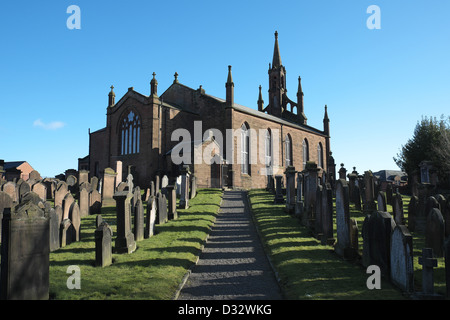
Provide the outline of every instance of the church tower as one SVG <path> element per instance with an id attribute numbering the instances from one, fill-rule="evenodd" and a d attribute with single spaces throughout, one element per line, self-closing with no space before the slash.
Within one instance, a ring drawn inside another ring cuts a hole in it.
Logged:
<path id="1" fill-rule="evenodd" d="M 276 30 L 275 35 L 275 41 L 273 58 L 272 65 L 269 64 L 269 68 L 268 72 L 269 76 L 269 108 L 268 113 L 281 118 L 283 111 L 283 106 L 285 105 L 283 100 L 286 92 L 286 70 L 281 61 L 280 52 L 278 42 L 278 33 Z"/>

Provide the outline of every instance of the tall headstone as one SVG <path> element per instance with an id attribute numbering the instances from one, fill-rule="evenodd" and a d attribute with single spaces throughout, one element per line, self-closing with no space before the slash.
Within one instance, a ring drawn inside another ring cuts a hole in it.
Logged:
<path id="1" fill-rule="evenodd" d="M 45 215 L 45 211 L 31 201 L 26 201 L 11 209 L 7 208 L 4 212 L 2 227 L 1 264 L 1 274 L 0 278 L 1 298 L 7 300 L 49 300 L 49 255 L 50 251 L 49 244 L 49 217 Z"/>
<path id="2" fill-rule="evenodd" d="M 190 183 L 189 198 L 192 199 L 197 195 L 197 177 L 193 174 L 191 174 L 190 179 Z"/>
<path id="3" fill-rule="evenodd" d="M 89 195 L 89 213 L 92 214 L 100 214 L 101 212 L 102 204 L 102 200 L 101 195 L 98 191 L 94 189 Z"/>
<path id="4" fill-rule="evenodd" d="M 68 189 L 68 185 L 63 181 L 60 181 L 57 185 L 55 193 L 55 199 L 54 203 L 55 207 L 59 205 L 60 206 L 62 207 L 63 200 L 66 195 L 69 191 Z"/>
<path id="5" fill-rule="evenodd" d="M 112 230 L 106 222 L 102 222 L 97 228 L 94 235 L 95 237 L 95 265 L 98 267 L 104 267 L 108 266 L 112 264 Z"/>
<path id="6" fill-rule="evenodd" d="M 433 258 L 433 250 L 430 248 L 422 248 L 422 255 L 419 259 L 419 264 L 422 265 L 422 290 L 421 294 L 425 297 L 431 297 L 435 295 L 434 288 L 434 272 L 433 268 L 437 267 L 437 259 Z"/>
<path id="7" fill-rule="evenodd" d="M 295 212 L 295 216 L 301 219 L 303 212 L 304 207 L 303 194 L 303 174 L 300 172 L 298 172 L 297 177 L 297 192 L 296 199 Z"/>
<path id="8" fill-rule="evenodd" d="M 321 243 L 324 244 L 333 245 L 335 241 L 333 233 L 333 194 L 330 182 L 325 184 L 322 189 L 322 210 L 321 208 L 322 214 L 322 236 Z"/>
<path id="9" fill-rule="evenodd" d="M 55 251 L 60 248 L 60 237 L 59 233 L 60 229 L 60 225 L 61 221 L 60 221 L 57 213 L 55 208 L 51 208 L 49 212 L 49 249 L 51 252 Z"/>
<path id="10" fill-rule="evenodd" d="M 72 237 L 72 242 L 75 242 L 80 241 L 80 234 L 81 220 L 79 206 L 77 202 L 73 202 L 70 207 L 69 212 L 69 218 L 73 226 L 74 230 L 73 239 Z"/>
<path id="11" fill-rule="evenodd" d="M 404 225 L 405 223 L 403 208 L 403 201 L 400 193 L 396 192 L 393 196 L 392 202 L 394 221 L 395 219 L 396 224 L 400 225 Z"/>
<path id="12" fill-rule="evenodd" d="M 274 202 L 275 204 L 279 204 L 284 203 L 284 199 L 282 191 L 282 178 L 284 178 L 280 175 L 275 175 L 275 197 Z"/>
<path id="13" fill-rule="evenodd" d="M 0 191 L 0 240 L 1 238 L 1 233 L 2 225 L 3 213 L 6 208 L 7 208 L 11 209 L 13 206 L 13 201 L 11 197 L 6 192 Z"/>
<path id="14" fill-rule="evenodd" d="M 2 191 L 8 194 L 14 202 L 18 202 L 18 194 L 16 190 L 16 184 L 13 182 L 9 181 L 2 185 Z"/>
<path id="15" fill-rule="evenodd" d="M 157 205 L 156 224 L 160 225 L 165 223 L 168 221 L 167 208 L 167 200 L 164 194 L 160 192 L 158 192 L 156 196 Z"/>
<path id="16" fill-rule="evenodd" d="M 390 270 L 390 277 L 392 282 L 403 291 L 409 293 L 414 291 L 414 278 L 413 255 L 413 250 L 412 237 L 405 225 L 397 225 L 394 229 L 391 237 L 390 258 L 391 267 Z"/>
<path id="17" fill-rule="evenodd" d="M 156 203 L 156 197 L 152 196 L 150 196 L 147 205 L 147 211 L 145 219 L 145 221 L 144 238 L 148 238 L 154 235 L 154 228 L 156 217 L 156 210 L 157 212 Z"/>
<path id="18" fill-rule="evenodd" d="M 62 204 L 63 214 L 63 220 L 69 218 L 69 212 L 71 207 L 75 200 L 74 199 L 71 193 L 68 193 L 64 196 Z"/>
<path id="19" fill-rule="evenodd" d="M 295 173 L 296 175 L 295 167 L 291 166 L 288 166 L 285 171 L 284 173 L 286 177 L 286 204 L 285 208 L 286 212 L 290 213 L 294 213 L 295 205 Z"/>
<path id="20" fill-rule="evenodd" d="M 189 208 L 189 178 L 190 174 L 189 167 L 190 166 L 184 165 L 181 171 L 182 178 L 181 185 L 181 192 L 179 204 L 179 208 L 181 209 L 185 209 Z M 156 193 L 159 190 L 155 190 Z"/>
<path id="21" fill-rule="evenodd" d="M 102 200 L 108 200 L 113 199 L 115 187 L 116 172 L 111 168 L 106 168 L 104 171 L 102 185 Z"/>
<path id="22" fill-rule="evenodd" d="M 82 183 L 89 182 L 89 171 L 87 170 L 80 170 L 78 174 L 78 184 L 81 185 Z"/>
<path id="23" fill-rule="evenodd" d="M 81 187 L 79 191 L 79 199 L 80 215 L 81 217 L 85 217 L 89 215 L 89 192 L 87 188 L 85 187 Z"/>
<path id="24" fill-rule="evenodd" d="M 375 186 L 373 173 L 369 170 L 364 172 L 364 184 L 365 190 L 364 195 L 365 193 L 364 211 L 366 214 L 372 211 L 376 211 L 375 196 Z"/>
<path id="25" fill-rule="evenodd" d="M 318 180 L 318 173 L 320 169 L 318 168 L 316 163 L 312 161 L 307 161 L 305 168 L 304 175 L 304 188 L 305 186 L 304 194 L 304 198 L 305 212 L 303 222 L 305 225 L 310 226 L 310 222 L 314 220 L 314 216 L 313 216 L 316 199 Z"/>
<path id="26" fill-rule="evenodd" d="M 321 239 L 323 234 L 322 223 L 322 197 L 323 187 L 322 185 L 318 185 L 316 191 L 316 202 L 314 208 L 315 210 L 314 215 L 315 213 L 314 220 L 314 233 L 316 238 L 320 240 Z"/>
<path id="27" fill-rule="evenodd" d="M 130 217 L 131 213 L 131 202 L 133 195 L 127 191 L 120 192 L 116 192 L 113 196 L 116 201 L 117 232 L 117 236 L 115 242 L 115 251 L 118 253 L 132 253 L 136 248 L 136 243 L 132 232 L 130 223 L 131 219 Z"/>
<path id="28" fill-rule="evenodd" d="M 40 198 L 42 201 L 46 201 L 47 197 L 47 188 L 45 184 L 43 182 L 39 181 L 32 185 L 32 186 L 31 190 L 37 194 L 38 194 Z"/>
<path id="29" fill-rule="evenodd" d="M 116 176 L 115 183 L 115 187 L 116 187 L 122 182 L 123 178 L 122 176 L 123 172 L 123 165 L 122 161 L 118 160 L 116 162 L 116 169 L 115 171 L 117 175 Z"/>
<path id="30" fill-rule="evenodd" d="M 168 198 L 168 219 L 170 220 L 174 220 L 178 218 L 178 215 L 176 210 L 177 208 L 177 201 L 176 194 L 175 185 L 171 184 L 173 185 L 167 185 L 166 187 Z"/>
<path id="31" fill-rule="evenodd" d="M 386 212 L 387 210 L 386 195 L 384 191 L 379 191 L 377 197 L 377 210 L 380 211 Z"/>
<path id="32" fill-rule="evenodd" d="M 143 204 L 141 199 L 139 197 L 136 202 L 135 206 L 134 215 L 134 233 L 135 241 L 140 241 L 144 239 L 144 209 Z"/>
<path id="33" fill-rule="evenodd" d="M 343 179 L 339 179 L 336 184 L 336 220 L 337 238 L 337 242 L 335 246 L 335 250 L 337 254 L 341 256 L 345 259 L 354 259 L 356 252 L 351 246 L 350 231 L 350 222 L 349 199 L 349 194 L 348 185 L 347 181 Z"/>
<path id="34" fill-rule="evenodd" d="M 416 231 L 415 230 L 416 222 L 416 216 L 418 211 L 419 205 L 419 200 L 417 196 L 412 196 L 408 205 L 408 229 L 412 232 Z"/>
<path id="35" fill-rule="evenodd" d="M 444 253 L 445 230 L 445 226 L 442 214 L 438 208 L 432 208 L 427 217 L 426 230 L 425 238 L 426 246 L 429 248 L 431 248 L 435 257 L 443 257 Z"/>
<path id="36" fill-rule="evenodd" d="M 19 185 L 18 194 L 19 202 L 21 202 L 24 195 L 32 190 L 28 182 L 24 181 Z"/>

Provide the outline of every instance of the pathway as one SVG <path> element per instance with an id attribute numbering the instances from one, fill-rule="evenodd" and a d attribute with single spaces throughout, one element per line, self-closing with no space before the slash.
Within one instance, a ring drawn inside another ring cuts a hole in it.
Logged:
<path id="1" fill-rule="evenodd" d="M 220 211 L 199 259 L 178 297 L 179 300 L 233 300 L 242 299 L 251 300 L 255 299 L 266 300 L 277 300 L 282 299 L 279 287 L 271 267 L 266 256 L 248 209 L 247 195 L 245 191 L 225 191 Z"/>

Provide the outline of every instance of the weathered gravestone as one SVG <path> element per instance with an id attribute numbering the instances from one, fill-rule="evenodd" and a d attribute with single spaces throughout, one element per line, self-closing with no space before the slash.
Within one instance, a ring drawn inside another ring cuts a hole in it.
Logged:
<path id="1" fill-rule="evenodd" d="M 89 208 L 90 210 L 89 201 L 89 192 L 87 188 L 85 187 L 80 187 L 79 194 L 79 198 L 78 200 L 79 204 L 80 214 L 81 217 L 85 217 L 89 215 Z"/>
<path id="2" fill-rule="evenodd" d="M 62 204 L 63 214 L 63 220 L 69 218 L 69 215 L 70 209 L 75 200 L 72 195 L 71 193 L 67 193 L 64 197 Z"/>
<path id="3" fill-rule="evenodd" d="M 19 202 L 22 202 L 22 199 L 25 194 L 31 191 L 31 188 L 28 182 L 24 181 L 19 185 L 18 194 Z"/>
<path id="4" fill-rule="evenodd" d="M 7 208 L 11 209 L 13 206 L 13 201 L 12 199 L 6 192 L 0 191 L 0 240 L 1 238 L 2 221 L 3 217 L 3 211 Z"/>
<path id="5" fill-rule="evenodd" d="M 316 199 L 318 180 L 318 173 L 320 169 L 318 168 L 316 163 L 312 161 L 307 161 L 304 172 L 304 212 L 302 222 L 305 226 L 311 226 L 311 221 L 315 220 L 313 215 Z M 312 227 L 314 226 L 312 223 Z"/>
<path id="6" fill-rule="evenodd" d="M 380 211 L 386 212 L 387 210 L 386 196 L 385 192 L 381 191 L 379 191 L 377 197 L 377 210 Z"/>
<path id="7" fill-rule="evenodd" d="M 397 225 L 394 229 L 391 236 L 390 259 L 391 266 L 390 269 L 390 277 L 392 282 L 403 291 L 409 293 L 414 292 L 414 278 L 412 237 L 405 225 Z"/>
<path id="8" fill-rule="evenodd" d="M 363 209 L 366 214 L 376 210 L 375 197 L 375 179 L 371 170 L 364 172 L 364 194 L 365 196 Z"/>
<path id="9" fill-rule="evenodd" d="M 102 200 L 109 200 L 113 199 L 115 188 L 115 180 L 117 173 L 111 168 L 106 168 L 104 171 L 102 185 Z"/>
<path id="10" fill-rule="evenodd" d="M 296 217 L 301 219 L 303 212 L 304 207 L 303 194 L 303 174 L 300 172 L 298 172 L 297 177 L 297 191 L 295 209 L 295 215 Z"/>
<path id="11" fill-rule="evenodd" d="M 316 238 L 320 240 L 321 239 L 323 234 L 322 223 L 322 192 L 323 188 L 322 185 L 318 185 L 316 191 L 316 200 L 314 208 L 315 212 L 314 213 L 314 233 Z"/>
<path id="12" fill-rule="evenodd" d="M 51 208 L 49 212 L 49 249 L 51 252 L 55 251 L 60 248 L 60 238 L 59 234 L 60 228 L 60 221 L 57 213 L 55 208 Z"/>
<path id="13" fill-rule="evenodd" d="M 443 257 L 444 251 L 445 232 L 444 227 L 444 222 L 442 214 L 438 208 L 432 208 L 427 217 L 426 230 L 425 239 L 426 237 L 426 247 L 431 248 L 435 257 Z"/>
<path id="14" fill-rule="evenodd" d="M 336 184 L 336 220 L 337 238 L 337 242 L 335 248 L 336 253 L 345 259 L 353 259 L 356 255 L 355 248 L 351 247 L 350 228 L 349 194 L 348 185 L 346 179 L 339 179 Z"/>
<path id="15" fill-rule="evenodd" d="M 39 195 L 39 196 L 42 201 L 46 201 L 47 197 L 47 189 L 46 185 L 42 182 L 39 181 L 34 184 L 33 185 L 31 188 L 32 191 Z"/>
<path id="16" fill-rule="evenodd" d="M 419 205 L 419 198 L 416 196 L 412 196 L 408 205 L 408 229 L 412 232 L 416 231 L 415 230 L 416 224 L 416 217 L 418 213 Z"/>
<path id="17" fill-rule="evenodd" d="M 80 241 L 80 234 L 81 220 L 79 207 L 77 203 L 73 202 L 69 210 L 69 218 L 73 226 L 74 230 L 73 239 L 72 237 L 72 242 L 75 242 Z"/>
<path id="18" fill-rule="evenodd" d="M 177 206 L 177 201 L 176 194 L 175 185 L 167 185 L 166 187 L 168 198 L 168 219 L 171 220 L 176 220 L 178 217 L 177 210 L 176 212 Z"/>
<path id="19" fill-rule="evenodd" d="M 333 195 L 331 185 L 327 182 L 322 189 L 322 197 L 321 195 L 322 203 L 321 209 L 322 213 L 322 219 L 321 217 L 322 225 L 322 234 L 321 243 L 324 244 L 333 245 L 335 241 L 333 234 Z"/>
<path id="20" fill-rule="evenodd" d="M 2 189 L 2 191 L 8 194 L 14 202 L 18 202 L 18 197 L 16 189 L 16 184 L 10 181 L 3 184 Z"/>
<path id="21" fill-rule="evenodd" d="M 282 191 L 282 178 L 284 178 L 280 175 L 275 175 L 275 181 L 276 179 L 275 186 L 276 189 L 274 203 L 277 204 L 279 204 L 284 203 L 284 199 Z"/>
<path id="22" fill-rule="evenodd" d="M 116 192 L 114 195 L 114 199 L 116 200 L 117 236 L 115 242 L 115 251 L 118 253 L 132 253 L 136 248 L 136 242 L 135 242 L 130 223 L 131 219 L 131 203 L 133 195 L 127 191 L 120 192 Z"/>
<path id="23" fill-rule="evenodd" d="M 197 178 L 196 176 L 192 174 L 190 177 L 190 185 L 189 198 L 191 199 L 195 198 L 195 197 L 197 193 Z"/>
<path id="24" fill-rule="evenodd" d="M 181 192 L 179 204 L 179 208 L 181 209 L 185 209 L 189 208 L 189 174 L 190 176 L 189 166 L 185 165 L 184 165 L 181 171 L 182 178 L 181 185 Z M 155 194 L 155 196 L 158 191 L 158 186 L 156 186 Z"/>
<path id="25" fill-rule="evenodd" d="M 161 180 L 161 189 L 162 189 L 166 188 L 169 183 L 169 180 L 167 175 L 164 175 Z"/>
<path id="26" fill-rule="evenodd" d="M 362 261 L 364 266 L 367 267 L 370 265 L 379 265 L 382 276 L 383 275 L 389 276 L 390 258 L 390 251 L 391 235 L 396 225 L 394 220 L 388 212 L 374 211 L 367 215 L 364 221 L 362 233 L 363 241 L 363 257 Z"/>
<path id="27" fill-rule="evenodd" d="M 68 188 L 67 184 L 63 181 L 60 181 L 57 185 L 55 193 L 55 199 L 54 203 L 55 207 L 59 205 L 60 206 L 62 207 L 63 201 L 64 198 L 69 191 Z"/>
<path id="28" fill-rule="evenodd" d="M 60 225 L 60 229 L 59 233 L 60 239 L 60 247 L 62 248 L 72 243 L 74 238 L 75 238 L 75 231 L 74 227 L 71 222 L 70 219 L 66 218 L 68 219 L 63 219 L 63 220 Z"/>
<path id="29" fill-rule="evenodd" d="M 104 267 L 108 266 L 112 264 L 112 230 L 108 224 L 103 221 L 97 228 L 94 235 L 95 237 L 95 265 L 98 267 Z"/>
<path id="30" fill-rule="evenodd" d="M 422 255 L 419 259 L 419 264 L 422 265 L 422 291 L 418 293 L 418 296 L 423 299 L 429 299 L 438 298 L 441 296 L 435 294 L 434 289 L 434 272 L 433 268 L 437 267 L 437 259 L 433 258 L 433 250 L 430 248 L 422 248 Z"/>
<path id="31" fill-rule="evenodd" d="M 168 221 L 167 204 L 167 200 L 165 196 L 165 195 L 160 192 L 158 192 L 156 196 L 157 211 L 156 218 L 156 224 L 160 225 L 165 223 Z"/>
<path id="32" fill-rule="evenodd" d="M 392 202 L 393 214 L 396 224 L 400 225 L 404 225 L 405 223 L 403 208 L 403 203 L 402 198 L 400 193 L 396 193 L 393 195 Z"/>
<path id="33" fill-rule="evenodd" d="M 94 189 L 89 195 L 89 204 L 90 202 L 89 209 L 89 213 L 92 214 L 100 214 L 101 212 L 102 204 L 102 200 L 101 195 L 98 191 Z"/>
<path id="34" fill-rule="evenodd" d="M 291 166 L 288 166 L 285 171 L 286 181 L 286 202 L 285 211 L 289 213 L 294 213 L 295 205 L 295 176 L 296 170 L 295 172 L 295 167 Z"/>
<path id="35" fill-rule="evenodd" d="M 156 217 L 156 210 L 157 212 L 156 203 L 156 199 L 154 196 L 150 196 L 147 205 L 147 213 L 145 219 L 145 221 L 144 238 L 148 238 L 154 235 L 154 228 Z"/>
<path id="36" fill-rule="evenodd" d="M 142 201 L 140 198 L 138 198 L 135 205 L 134 214 L 134 233 L 135 241 L 140 241 L 144 239 L 144 209 Z"/>
<path id="37" fill-rule="evenodd" d="M 98 177 L 94 176 L 92 178 L 91 176 L 90 183 L 93 191 L 94 190 L 99 191 L 99 181 Z"/>
<path id="38" fill-rule="evenodd" d="M 445 267 L 446 287 L 446 294 L 447 298 L 450 298 L 450 237 L 447 237 L 444 246 L 445 253 L 444 254 L 445 260 L 444 258 L 445 263 Z"/>
<path id="39" fill-rule="evenodd" d="M 1 264 L 1 277 L 0 275 L 1 298 L 7 300 L 49 300 L 49 255 L 50 251 L 49 244 L 49 218 L 45 213 L 44 209 L 35 204 L 31 201 L 25 201 L 11 209 L 7 208 L 4 212 L 2 227 Z"/>

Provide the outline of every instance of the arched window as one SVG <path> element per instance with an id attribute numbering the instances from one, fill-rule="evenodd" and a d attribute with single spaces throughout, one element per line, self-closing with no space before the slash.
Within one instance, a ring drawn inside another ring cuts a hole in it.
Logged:
<path id="1" fill-rule="evenodd" d="M 307 161 L 309 161 L 309 145 L 307 140 L 306 137 L 303 141 L 302 146 L 303 165 L 303 170 L 304 168 L 305 170 Z"/>
<path id="2" fill-rule="evenodd" d="M 317 147 L 318 166 L 318 167 L 323 168 L 324 168 L 323 161 L 323 147 L 321 143 L 319 143 Z"/>
<path id="3" fill-rule="evenodd" d="M 139 116 L 132 111 L 130 111 L 127 116 L 123 118 L 120 128 L 120 155 L 134 154 L 139 153 L 140 149 L 140 128 L 141 124 Z"/>
<path id="4" fill-rule="evenodd" d="M 285 138 L 285 165 L 286 167 L 291 166 L 293 165 L 292 152 L 292 140 L 290 135 L 288 133 Z"/>
<path id="5" fill-rule="evenodd" d="M 250 145 L 249 147 L 250 138 L 249 129 L 245 123 L 244 123 L 241 128 L 241 173 L 245 174 L 249 174 L 249 163 Z"/>

